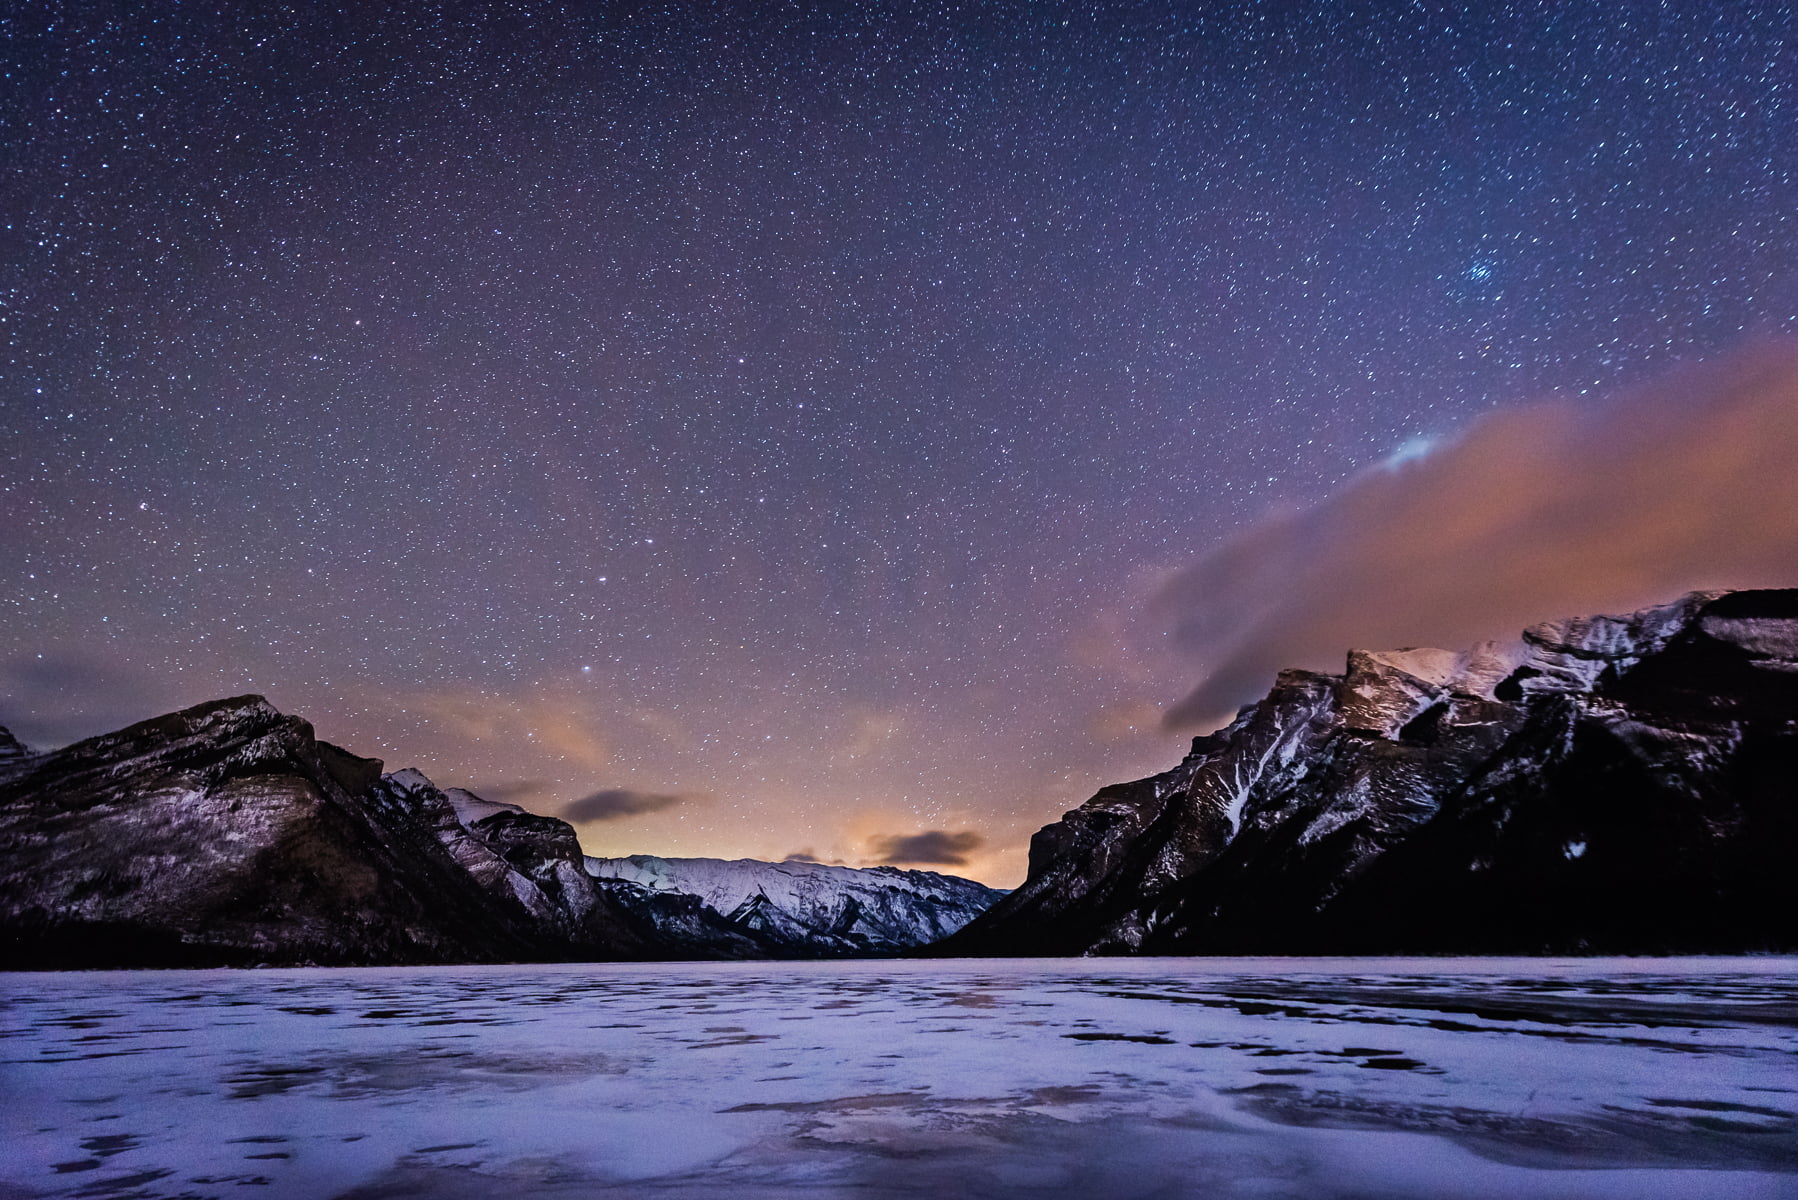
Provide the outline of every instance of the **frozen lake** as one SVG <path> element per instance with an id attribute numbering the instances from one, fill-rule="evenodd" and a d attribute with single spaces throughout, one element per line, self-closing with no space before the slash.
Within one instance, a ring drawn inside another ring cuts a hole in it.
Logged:
<path id="1" fill-rule="evenodd" d="M 1798 1198 L 1798 960 L 1127 960 L 1109 959 L 0 974 L 0 1197 L 924 1197 L 1590 1198 Z"/>

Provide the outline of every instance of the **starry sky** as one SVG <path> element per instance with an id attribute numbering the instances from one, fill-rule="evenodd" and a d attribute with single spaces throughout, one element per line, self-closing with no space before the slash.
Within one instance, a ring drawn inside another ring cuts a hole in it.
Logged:
<path id="1" fill-rule="evenodd" d="M 217 696 L 259 691 L 349 749 L 576 822 L 587 850 L 937 865 L 1005 886 L 1022 878 L 1028 834 L 1104 785 L 1174 765 L 1191 730 L 1162 725 L 1199 670 L 1141 605 L 1163 574 L 1494 418 L 1547 400 L 1578 413 L 1680 365 L 1798 332 L 1798 11 L 1791 3 L 1418 3 L 421 5 L 13 4 L 0 11 L 0 722 L 45 747 Z"/>

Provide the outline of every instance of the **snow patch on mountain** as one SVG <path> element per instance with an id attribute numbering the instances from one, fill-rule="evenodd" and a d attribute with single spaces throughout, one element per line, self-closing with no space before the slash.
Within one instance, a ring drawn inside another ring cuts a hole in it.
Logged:
<path id="1" fill-rule="evenodd" d="M 635 855 L 621 858 L 586 857 L 586 870 L 597 879 L 622 881 L 659 893 L 695 896 L 732 923 L 794 950 L 822 953 L 877 953 L 903 950 L 932 942 L 957 931 L 1006 893 L 969 880 L 933 872 L 885 867 L 855 868 L 808 862 L 773 862 Z"/>
<path id="2" fill-rule="evenodd" d="M 1029 878 L 938 952 L 967 954 L 1190 953 L 1335 953 L 1401 949 L 1410 952 L 1767 950 L 1793 945 L 1789 786 L 1798 738 L 1798 588 L 1696 593 L 1639 612 L 1542 621 L 1513 642 L 1484 642 L 1463 653 L 1423 648 L 1349 652 L 1342 674 L 1283 670 L 1266 696 L 1217 732 L 1196 738 L 1185 760 L 1161 776 L 1109 786 L 1032 837 Z"/>

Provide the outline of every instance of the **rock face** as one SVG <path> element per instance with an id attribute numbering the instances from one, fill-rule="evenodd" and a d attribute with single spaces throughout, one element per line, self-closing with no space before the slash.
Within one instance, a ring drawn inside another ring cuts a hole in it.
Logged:
<path id="1" fill-rule="evenodd" d="M 464 827 L 450 799 L 413 771 L 383 779 L 380 765 L 315 739 L 308 723 L 277 711 L 260 697 L 246 696 L 202 705 L 28 759 L 0 785 L 0 955 L 10 967 L 423 963 L 638 957 L 663 951 L 653 932 L 584 878 L 571 829 L 543 818 L 489 818 Z"/>
<path id="2" fill-rule="evenodd" d="M 1107 788 L 1033 837 L 1027 882 L 933 952 L 959 954 L 1725 952 L 1798 949 L 1798 876 L 1788 864 L 1798 845 L 1798 590 L 1695 594 L 1640 613 L 1542 623 L 1511 645 L 1485 644 L 1460 655 L 1432 649 L 1350 654 L 1342 675 L 1284 671 L 1268 694 L 1163 775 Z"/>
<path id="3" fill-rule="evenodd" d="M 755 958 L 896 950 L 950 932 L 999 894 L 977 884 L 924 873 L 809 866 L 822 879 L 783 892 L 774 879 L 805 876 L 805 869 L 747 862 L 715 864 L 734 878 L 763 873 L 769 881 L 755 904 L 716 904 L 670 884 L 674 873 L 699 887 L 707 860 L 586 860 L 570 825 L 458 789 L 441 790 L 416 769 L 382 775 L 381 765 L 316 739 L 310 726 L 255 695 L 198 706 L 44 754 L 31 754 L 0 729 L 0 967 L 23 968 L 312 964 L 331 965 L 679 958 Z M 588 872 L 588 862 L 662 863 L 659 870 Z"/>
<path id="4" fill-rule="evenodd" d="M 652 895 L 693 895 L 735 927 L 764 940 L 774 952 L 787 956 L 894 953 L 931 943 L 960 929 L 1006 893 L 969 880 L 930 872 L 889 867 L 855 868 L 807 862 L 637 857 L 586 859 L 587 871 L 598 878 L 616 880 Z"/>
<path id="5" fill-rule="evenodd" d="M 0 727 L 0 778 L 7 777 L 23 766 L 30 756 L 29 751 L 4 727 Z"/>
<path id="6" fill-rule="evenodd" d="M 564 821 L 529 812 L 518 805 L 489 801 L 463 789 L 439 790 L 415 768 L 383 776 L 375 800 L 397 812 L 412 812 L 427 820 L 453 860 L 486 891 L 514 901 L 527 912 L 534 928 L 553 948 L 555 958 L 598 958 L 625 955 L 664 958 L 766 958 L 770 947 L 719 917 L 677 900 L 633 896 L 589 875 L 574 829 Z"/>

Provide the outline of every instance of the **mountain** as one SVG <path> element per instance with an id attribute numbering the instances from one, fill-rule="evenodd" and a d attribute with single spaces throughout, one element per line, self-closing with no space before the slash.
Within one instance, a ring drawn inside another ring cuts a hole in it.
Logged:
<path id="1" fill-rule="evenodd" d="M 485 891 L 515 900 L 529 915 L 534 928 L 554 947 L 550 957 L 569 959 L 624 957 L 679 958 L 768 958 L 774 948 L 685 897 L 640 896 L 591 877 L 574 828 L 564 821 L 530 812 L 515 804 L 490 801 L 464 789 L 439 790 L 420 772 L 411 768 L 383 776 L 375 800 L 405 811 L 431 814 L 437 838 L 455 860 Z"/>
<path id="2" fill-rule="evenodd" d="M 29 750 L 21 743 L 4 727 L 0 725 L 0 778 L 4 778 L 14 773 L 16 768 L 22 768 L 31 756 Z"/>
<path id="3" fill-rule="evenodd" d="M 1027 882 L 931 952 L 953 954 L 1663 953 L 1798 950 L 1798 700 L 1798 590 L 1697 593 L 1635 614 L 1552 621 L 1527 629 L 1517 644 L 1485 643 L 1463 654 L 1424 649 L 1349 654 L 1342 674 L 1282 671 L 1270 692 L 1219 732 L 1196 738 L 1186 759 L 1165 774 L 1108 788 L 1033 836 Z"/>
<path id="4" fill-rule="evenodd" d="M 753 933 L 787 955 L 893 953 L 918 947 L 955 932 L 1005 894 L 970 880 L 924 871 L 888 867 L 856 868 L 798 861 L 778 863 L 698 858 L 662 858 L 640 855 L 621 858 L 587 858 L 586 868 L 594 877 L 624 881 L 653 894 L 694 895 L 736 927 Z"/>
<path id="5" fill-rule="evenodd" d="M 311 964 L 328 965 L 808 956 L 896 949 L 956 928 L 996 893 L 970 882 L 925 873 L 819 867 L 815 885 L 783 892 L 774 879 L 794 872 L 778 864 L 718 864 L 741 873 L 762 869 L 769 882 L 761 903 L 719 910 L 701 896 L 669 888 L 665 877 L 594 877 L 570 824 L 459 789 L 440 789 L 416 769 L 382 775 L 382 764 L 318 740 L 308 722 L 279 712 L 259 695 L 207 703 L 50 752 L 33 755 L 0 729 L 0 964 L 18 968 Z"/>
<path id="6" fill-rule="evenodd" d="M 142 966 L 280 963 L 362 964 L 640 956 L 656 951 L 652 935 L 590 883 L 581 891 L 578 847 L 524 820 L 483 837 L 462 827 L 448 798 L 414 778 L 382 779 L 381 764 L 317 740 L 307 722 L 278 712 L 260 696 L 244 696 L 201 705 L 31 758 L 0 783 L 0 945 L 10 966 Z"/>

